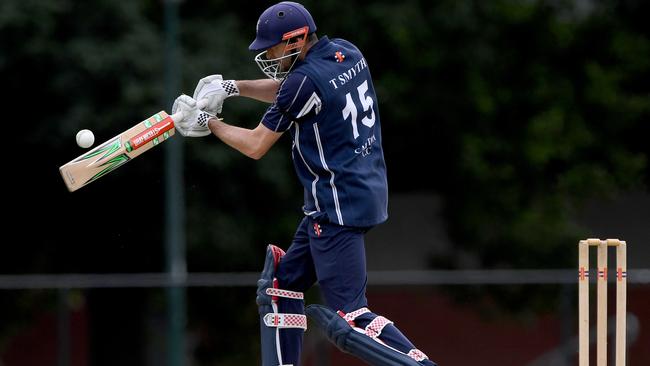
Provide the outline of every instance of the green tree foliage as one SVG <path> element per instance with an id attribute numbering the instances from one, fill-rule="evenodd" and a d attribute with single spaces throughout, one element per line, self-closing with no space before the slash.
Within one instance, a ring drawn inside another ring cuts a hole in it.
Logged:
<path id="1" fill-rule="evenodd" d="M 62 184 L 56 168 L 81 152 L 74 144 L 74 135 L 80 128 L 91 128 L 100 143 L 157 111 L 171 108 L 163 103 L 163 63 L 166 52 L 163 40 L 162 7 L 159 2 L 69 1 L 8 1 L 0 2 L 0 73 L 11 98 L 11 120 L 23 120 L 15 127 L 24 132 L 13 141 L 21 148 L 20 160 L 14 163 L 25 175 L 8 183 L 11 191 L 30 203 L 13 206 L 8 226 L 21 245 L 10 246 L 0 258 L 2 273 L 155 272 L 164 271 L 163 146 L 88 187 L 69 195 Z M 286 138 L 260 163 L 253 162 L 212 139 L 186 140 L 186 190 L 187 196 L 188 270 L 194 272 L 233 271 L 255 271 L 261 268 L 267 241 L 286 246 L 300 217 L 301 192 L 293 175 Z M 245 46 L 254 35 L 255 14 L 250 14 L 246 8 L 229 9 L 224 2 L 198 2 L 181 8 L 182 72 L 184 76 L 181 92 L 191 94 L 198 78 L 216 72 L 232 78 L 262 77 Z M 159 297 L 119 290 L 86 292 L 90 323 L 92 364 L 124 363 L 122 357 L 102 345 L 119 341 L 144 351 L 140 317 L 165 309 Z M 245 313 L 251 316 L 234 317 L 221 325 L 248 334 L 257 332 L 254 292 L 249 289 L 222 293 L 189 291 L 189 331 L 199 333 L 207 321 L 221 348 L 237 349 L 246 357 L 255 357 L 257 342 L 245 342 L 235 331 L 228 336 L 211 327 L 220 327 L 210 314 Z M 0 346 L 45 305 L 54 301 L 31 301 L 49 297 L 43 292 L 12 292 L 2 304 Z M 227 121 L 249 127 L 255 126 L 266 106 L 244 101 L 232 101 L 225 107 Z M 120 324 L 121 330 L 111 334 L 108 325 Z M 145 355 L 132 355 L 131 362 L 139 363 Z M 230 356 L 218 353 L 220 365 Z M 199 359 L 214 360 L 216 356 L 195 356 Z M 129 301 L 139 304 L 129 307 Z"/>
<path id="2" fill-rule="evenodd" d="M 458 247 L 477 254 L 480 265 L 490 267 L 565 267 L 572 263 L 574 256 L 568 255 L 565 248 L 584 232 L 572 223 L 575 211 L 587 200 L 633 189 L 645 189 L 649 180 L 647 144 L 642 140 L 649 130 L 647 121 L 650 105 L 648 90 L 648 29 L 640 15 L 648 6 L 638 1 L 585 2 L 503 1 L 407 1 L 396 3 L 372 3 L 356 28 L 346 28 L 346 36 L 370 45 L 364 48 L 378 86 L 392 192 L 415 190 L 438 191 L 445 198 L 447 223 L 452 240 Z M 434 180 L 424 179 L 425 171 Z M 447 265 L 454 266 L 454 257 Z"/>

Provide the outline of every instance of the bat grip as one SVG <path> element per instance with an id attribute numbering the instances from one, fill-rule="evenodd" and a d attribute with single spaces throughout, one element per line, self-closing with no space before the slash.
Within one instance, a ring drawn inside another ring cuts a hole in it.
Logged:
<path id="1" fill-rule="evenodd" d="M 171 118 L 174 122 L 175 123 L 183 119 L 184 118 L 184 114 L 183 112 L 179 110 L 179 111 L 175 113 L 170 116 Z M 207 99 L 203 99 L 197 102 L 198 109 L 202 109 L 206 107 L 208 102 L 208 100 Z"/>

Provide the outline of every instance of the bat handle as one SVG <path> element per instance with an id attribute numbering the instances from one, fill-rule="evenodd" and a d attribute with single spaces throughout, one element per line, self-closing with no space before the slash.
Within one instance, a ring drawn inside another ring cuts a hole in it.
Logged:
<path id="1" fill-rule="evenodd" d="M 170 116 L 172 120 L 176 123 L 176 122 L 181 120 L 185 117 L 184 116 L 183 112 L 179 110 L 179 111 L 175 113 Z M 202 109 L 207 106 L 208 101 L 206 100 L 208 99 L 203 99 L 199 101 L 198 101 L 197 105 L 199 109 Z"/>

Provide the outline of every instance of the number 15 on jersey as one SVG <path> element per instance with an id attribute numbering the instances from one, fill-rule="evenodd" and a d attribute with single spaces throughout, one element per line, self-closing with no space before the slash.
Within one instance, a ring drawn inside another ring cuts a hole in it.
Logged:
<path id="1" fill-rule="evenodd" d="M 358 97 L 364 112 L 370 111 L 370 115 L 362 118 L 362 124 L 370 128 L 375 124 L 375 114 L 373 108 L 374 102 L 371 96 L 366 94 L 368 90 L 368 83 L 366 79 L 357 87 Z M 346 120 L 351 116 L 351 121 L 354 139 L 357 139 L 359 136 L 357 119 L 358 113 L 357 105 L 354 102 L 351 93 L 346 93 L 346 104 L 342 111 L 343 118 Z"/>

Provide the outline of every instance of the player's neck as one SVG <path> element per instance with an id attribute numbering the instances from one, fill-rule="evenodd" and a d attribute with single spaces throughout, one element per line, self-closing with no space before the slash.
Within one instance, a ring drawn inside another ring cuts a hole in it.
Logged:
<path id="1" fill-rule="evenodd" d="M 300 60 L 304 60 L 304 59 L 311 48 L 311 47 L 317 43 L 319 39 L 314 32 L 313 37 L 309 37 L 307 42 L 301 51 L 299 58 Z"/>

